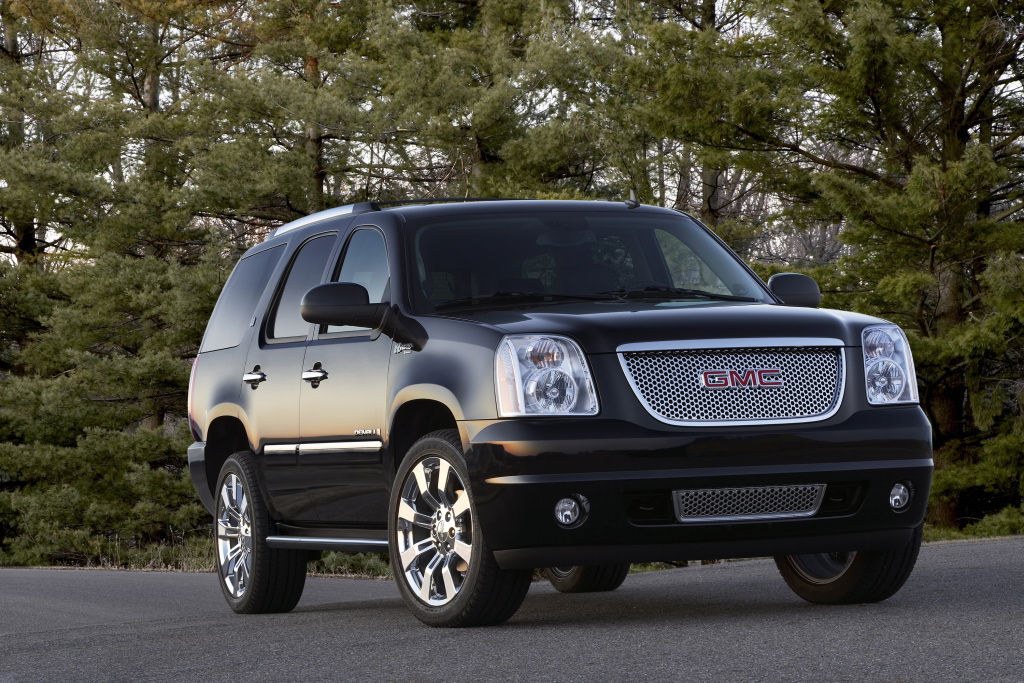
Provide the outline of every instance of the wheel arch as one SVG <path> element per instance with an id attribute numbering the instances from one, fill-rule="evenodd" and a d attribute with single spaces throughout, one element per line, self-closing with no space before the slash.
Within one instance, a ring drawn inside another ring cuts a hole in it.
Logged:
<path id="1" fill-rule="evenodd" d="M 208 427 L 205 451 L 205 467 L 207 482 L 211 495 L 215 495 L 217 480 L 224 463 L 230 455 L 237 452 L 250 449 L 250 443 L 245 427 L 241 421 L 236 416 L 222 416 L 213 420 Z"/>
<path id="2" fill-rule="evenodd" d="M 445 402 L 432 398 L 415 398 L 396 406 L 393 412 L 388 433 L 389 443 L 387 451 L 390 462 L 386 463 L 386 470 L 389 476 L 393 478 L 405 455 L 414 443 L 425 434 L 442 429 L 458 429 L 464 443 L 465 436 L 459 426 L 457 413 Z"/>

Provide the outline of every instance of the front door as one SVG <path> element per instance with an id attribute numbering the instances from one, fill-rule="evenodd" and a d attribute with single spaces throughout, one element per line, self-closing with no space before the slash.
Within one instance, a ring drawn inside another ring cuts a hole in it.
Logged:
<path id="1" fill-rule="evenodd" d="M 307 347 L 303 366 L 308 378 L 300 389 L 300 424 L 302 435 L 299 457 L 300 467 L 309 473 L 310 497 L 321 521 L 343 525 L 385 525 L 389 490 L 382 463 L 382 446 L 384 439 L 388 369 L 392 347 L 390 338 L 376 330 L 354 327 L 321 326 Z M 363 226 L 352 232 L 331 281 L 358 283 L 367 288 L 370 304 L 387 301 L 389 276 L 385 241 L 380 231 L 371 226 Z"/>

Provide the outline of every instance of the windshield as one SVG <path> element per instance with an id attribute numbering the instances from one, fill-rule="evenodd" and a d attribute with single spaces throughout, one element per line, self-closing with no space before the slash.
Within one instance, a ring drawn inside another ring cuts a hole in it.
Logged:
<path id="1" fill-rule="evenodd" d="M 694 300 L 771 301 L 762 288 L 736 258 L 693 221 L 684 216 L 587 212 L 541 212 L 533 213 L 491 214 L 437 218 L 410 223 L 416 278 L 412 284 L 414 307 L 420 314 L 463 307 L 498 306 L 593 299 L 628 300 L 646 299 L 661 301 Z"/>

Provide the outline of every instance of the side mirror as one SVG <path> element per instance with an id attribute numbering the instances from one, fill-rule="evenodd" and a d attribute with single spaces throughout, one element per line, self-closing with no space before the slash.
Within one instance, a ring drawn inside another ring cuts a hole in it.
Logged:
<path id="1" fill-rule="evenodd" d="M 347 325 L 370 328 L 379 328 L 388 309 L 388 303 L 372 304 L 368 302 L 368 292 L 364 286 L 354 283 L 328 283 L 310 289 L 303 297 L 300 304 L 301 317 L 308 322 L 340 326 Z"/>
<path id="2" fill-rule="evenodd" d="M 768 282 L 769 289 L 782 300 L 785 305 L 816 308 L 820 305 L 820 290 L 815 280 L 806 275 L 794 273 L 779 273 L 772 276 Z"/>

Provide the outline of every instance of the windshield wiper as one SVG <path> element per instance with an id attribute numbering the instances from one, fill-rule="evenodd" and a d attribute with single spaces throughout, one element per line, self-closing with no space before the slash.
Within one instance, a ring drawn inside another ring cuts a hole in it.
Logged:
<path id="1" fill-rule="evenodd" d="M 494 304 L 515 303 L 540 303 L 573 300 L 593 301 L 624 300 L 620 293 L 612 292 L 604 292 L 596 294 L 570 294 L 527 291 L 501 291 L 488 295 L 472 296 L 449 300 L 435 305 L 435 311 L 451 308 L 464 307 L 488 303 Z"/>
<path id="2" fill-rule="evenodd" d="M 759 299 L 750 297 L 716 293 L 702 290 L 670 287 L 662 285 L 650 285 L 641 289 L 631 290 L 618 290 L 602 293 L 609 294 L 615 294 L 625 299 L 652 299 L 689 298 L 701 297 L 713 300 L 755 302 Z"/>

